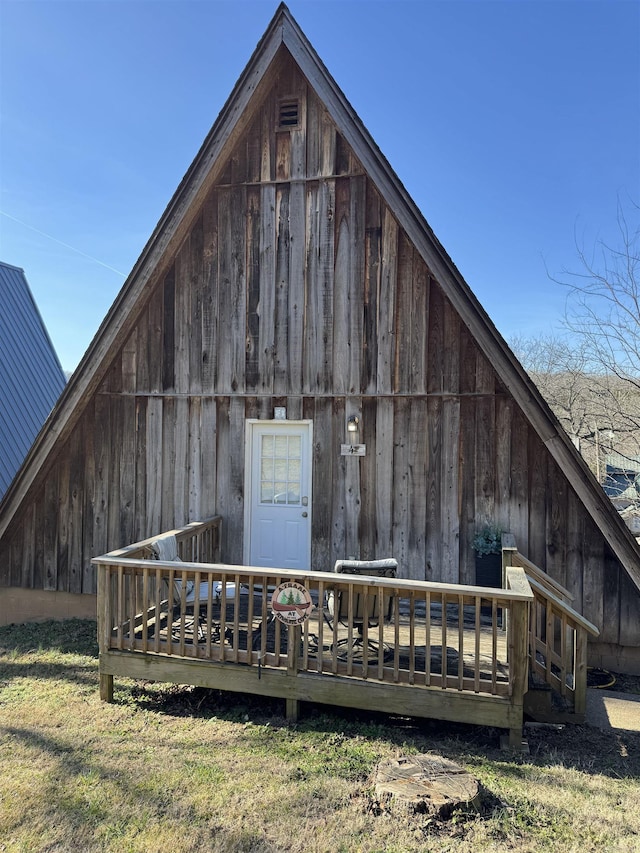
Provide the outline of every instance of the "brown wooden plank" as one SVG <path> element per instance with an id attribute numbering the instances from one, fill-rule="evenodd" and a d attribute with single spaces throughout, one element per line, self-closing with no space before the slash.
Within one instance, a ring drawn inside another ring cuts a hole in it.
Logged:
<path id="1" fill-rule="evenodd" d="M 290 295 L 291 282 L 290 271 L 290 214 L 289 207 L 290 195 L 288 186 L 277 187 L 275 202 L 275 257 L 274 286 L 275 290 L 274 317 L 273 389 L 276 394 L 285 394 L 290 388 L 289 371 L 290 356 L 289 349 Z M 297 390 L 301 387 L 298 383 Z"/>
<path id="2" fill-rule="evenodd" d="M 509 531 L 515 535 L 518 547 L 522 547 L 524 553 L 528 553 L 529 543 L 528 537 L 529 533 L 528 519 L 529 511 L 528 488 L 529 477 L 528 456 L 528 438 L 529 426 L 521 412 L 514 405 L 511 429 L 511 461 L 510 484 Z"/>
<path id="3" fill-rule="evenodd" d="M 163 439 L 163 399 L 158 397 L 150 397 L 147 402 L 144 428 L 145 434 L 145 457 L 146 481 L 145 485 L 146 495 L 145 503 L 146 511 L 146 536 L 155 535 L 168 528 L 162 528 L 162 500 L 163 470 L 162 457 L 164 444 Z"/>
<path id="4" fill-rule="evenodd" d="M 548 465 L 546 499 L 547 504 L 546 527 L 546 547 L 547 555 L 546 572 L 566 588 L 566 537 L 568 486 L 566 478 L 555 462 L 551 459 Z"/>
<path id="5" fill-rule="evenodd" d="M 202 388 L 204 393 L 212 393 L 216 385 L 218 334 L 218 315 L 219 303 L 218 280 L 218 200 L 213 192 L 207 199 L 203 208 L 203 286 L 202 309 Z"/>
<path id="6" fill-rule="evenodd" d="M 96 554 L 105 554 L 108 550 L 108 518 L 109 496 L 109 472 L 111 468 L 111 454 L 109 404 L 108 396 L 98 394 L 95 398 L 94 433 L 94 519 L 92 540 L 94 549 Z"/>
<path id="7" fill-rule="evenodd" d="M 565 586 L 573 596 L 575 607 L 582 613 L 583 585 L 583 554 L 584 532 L 584 510 L 573 490 L 569 490 L 567 505 L 567 522 L 566 535 L 567 541 Z M 526 553 L 526 549 L 522 549 L 516 537 L 519 552 Z"/>
<path id="8" fill-rule="evenodd" d="M 393 554 L 392 510 L 393 478 L 393 450 L 395 438 L 394 431 L 394 402 L 392 398 L 386 397 L 379 397 L 377 406 L 376 427 L 376 512 L 375 517 L 376 555 L 384 557 Z"/>
<path id="9" fill-rule="evenodd" d="M 377 391 L 381 394 L 387 394 L 395 390 L 393 386 L 395 354 L 395 302 L 397 282 L 398 224 L 387 208 L 383 208 L 382 227 L 382 249 L 378 306 L 378 334 Z"/>
<path id="10" fill-rule="evenodd" d="M 331 399 L 322 397 L 305 399 L 305 417 L 313 418 L 313 464 L 314 468 L 312 522 L 312 567 L 317 570 L 332 571 L 331 549 L 332 492 L 327 485 L 333 483 L 335 475 L 334 470 L 338 463 L 337 448 L 334 440 L 332 424 L 333 420 Z"/>
<path id="11" fill-rule="evenodd" d="M 331 485 L 331 564 L 333 566 L 336 560 L 355 556 L 357 555 L 347 551 L 346 484 L 347 475 L 346 470 L 347 463 L 355 461 L 339 455 L 339 446 L 343 439 L 346 441 L 346 421 L 345 398 L 335 396 L 332 400 L 333 406 L 333 414 L 331 428 L 333 439 L 331 451 L 335 457 L 332 470 L 333 478 Z M 355 536 L 349 530 L 349 541 L 355 547 Z"/>
<path id="12" fill-rule="evenodd" d="M 525 555 L 536 565 L 544 571 L 547 565 L 546 554 L 546 494 L 547 472 L 549 456 L 537 435 L 530 429 L 528 446 L 529 450 L 529 550 Z M 576 600 L 581 600 L 581 596 L 576 596 Z"/>
<path id="13" fill-rule="evenodd" d="M 169 475 L 173 481 L 174 526 L 181 526 L 189 521 L 188 514 L 189 503 L 188 492 L 189 440 L 190 442 L 189 401 L 188 397 L 177 397 L 174 402 L 175 412 L 174 449 L 175 465 L 173 473 Z M 170 494 L 169 489 L 166 494 Z"/>
<path id="14" fill-rule="evenodd" d="M 95 452 L 95 397 L 89 403 L 83 417 L 83 428 L 82 461 L 83 465 L 82 526 L 83 547 L 82 552 L 82 574 L 81 589 L 83 593 L 95 594 L 97 590 L 97 581 L 95 569 L 90 563 L 90 559 L 97 554 L 93 540 L 94 526 L 95 496 L 95 467 L 96 463 Z M 43 528 L 45 522 L 43 517 Z"/>
<path id="15" fill-rule="evenodd" d="M 402 393 L 407 393 L 411 384 L 412 365 L 411 361 L 412 351 L 411 346 L 412 342 L 414 322 L 413 303 L 413 247 L 401 230 L 398 239 L 397 280 L 395 299 L 395 305 L 396 315 L 394 373 L 393 386 L 396 391 Z"/>
<path id="16" fill-rule="evenodd" d="M 363 461 L 363 457 L 354 456 L 344 457 L 345 465 L 345 553 L 354 555 L 357 559 L 361 558 L 361 513 L 362 509 L 361 486 L 361 466 Z M 362 398 L 355 397 L 348 400 L 345 404 L 345 417 L 354 414 L 362 420 Z"/>
<path id="17" fill-rule="evenodd" d="M 444 329 L 444 340 L 446 344 L 444 348 L 443 377 L 443 389 L 450 394 L 459 394 L 460 382 L 460 350 L 459 346 L 460 336 L 460 318 L 448 299 L 445 299 L 443 319 Z"/>
<path id="18" fill-rule="evenodd" d="M 478 528 L 488 524 L 495 524 L 495 408 L 495 377 L 490 365 L 482 358 L 477 358 L 476 389 L 479 395 L 476 410 L 476 458 L 475 462 L 476 476 L 476 519 Z"/>
<path id="19" fill-rule="evenodd" d="M 275 142 L 276 150 L 275 159 L 276 181 L 287 181 L 290 176 L 291 154 L 291 136 L 290 132 L 280 132 L 275 134 Z"/>
<path id="20" fill-rule="evenodd" d="M 136 452 L 136 413 L 135 398 L 127 396 L 120 399 L 119 404 L 120 416 L 119 420 L 120 430 L 120 441 L 116 446 L 119 457 L 118 467 L 119 471 L 119 479 L 117 492 L 110 494 L 110 500 L 114 501 L 114 494 L 117 494 L 117 502 L 119 510 L 118 541 L 120 547 L 135 541 L 134 530 L 135 504 Z"/>
<path id="21" fill-rule="evenodd" d="M 585 525 L 584 536 L 583 587 L 582 615 L 602 631 L 604 626 L 604 543 L 601 533 L 589 519 Z M 563 579 L 557 578 L 561 583 Z"/>
<path id="22" fill-rule="evenodd" d="M 216 402 L 214 398 L 204 397 L 201 402 L 201 435 L 200 439 L 201 453 L 201 484 L 202 494 L 200 506 L 203 517 L 211 517 L 218 512 L 217 503 L 217 472 L 218 460 L 216 447 L 217 443 L 217 413 Z"/>
<path id="23" fill-rule="evenodd" d="M 160 531 L 173 530 L 176 526 L 175 520 L 174 491 L 175 480 L 174 476 L 176 465 L 175 435 L 176 429 L 176 400 L 172 397 L 164 397 L 162 409 L 162 424 L 160 434 L 162 442 L 160 455 L 158 460 L 161 466 L 160 483 L 160 504 L 161 518 Z"/>
<path id="24" fill-rule="evenodd" d="M 475 491 L 475 450 L 476 428 L 476 399 L 472 396 L 462 396 L 460 400 L 460 461 L 460 504 L 461 510 L 460 533 L 460 564 L 459 575 L 460 583 L 467 584 L 475 584 L 475 553 L 472 548 L 472 541 L 476 532 Z M 475 358 L 473 381 L 475 385 Z"/>
<path id="25" fill-rule="evenodd" d="M 245 364 L 246 386 L 248 391 L 257 390 L 260 386 L 260 358 L 259 354 L 261 318 L 263 314 L 261 303 L 260 281 L 261 253 L 260 235 L 261 225 L 260 190 L 256 187 L 252 187 L 247 190 L 247 307 L 246 330 L 246 360 Z"/>
<path id="26" fill-rule="evenodd" d="M 68 542 L 69 550 L 67 592 L 78 594 L 82 592 L 83 570 L 84 566 L 83 556 L 83 519 L 84 497 L 84 462 L 83 455 L 84 445 L 83 424 L 81 420 L 73 432 L 69 444 L 70 459 L 69 478 L 69 503 L 68 508 L 69 538 Z"/>
<path id="27" fill-rule="evenodd" d="M 442 505 L 441 517 L 443 542 L 441 576 L 440 580 L 446 583 L 459 583 L 459 576 L 460 501 L 459 486 L 460 474 L 459 467 L 460 457 L 459 453 L 460 431 L 460 401 L 456 398 L 444 398 L 442 406 L 442 435 L 441 486 L 440 493 Z"/>
<path id="28" fill-rule="evenodd" d="M 191 330 L 191 296 L 190 283 L 191 271 L 190 267 L 191 259 L 191 250 L 190 237 L 187 237 L 176 256 L 175 263 L 176 274 L 174 300 L 174 321 L 175 327 L 174 350 L 175 365 L 174 369 L 175 383 L 175 389 L 178 394 L 186 394 L 189 390 L 189 361 Z"/>
<path id="29" fill-rule="evenodd" d="M 442 399 L 437 396 L 427 398 L 427 418 L 426 422 L 427 440 L 426 520 L 426 538 L 425 545 L 426 567 L 426 579 L 430 581 L 441 581 L 443 550 L 442 536 L 441 461 L 443 436 L 442 431 Z"/>
<path id="30" fill-rule="evenodd" d="M 260 180 L 261 158 L 261 112 L 255 117 L 247 134 L 247 183 L 258 183 Z"/>
<path id="31" fill-rule="evenodd" d="M 621 572 L 620 581 L 619 638 L 618 642 L 622 645 L 631 647 L 635 651 L 640 643 L 638 633 L 638 625 L 640 625 L 640 597 L 633 583 L 625 572 Z M 612 621 L 615 621 L 615 610 L 613 610 L 614 617 Z"/>
<path id="32" fill-rule="evenodd" d="M 121 360 L 122 377 L 121 386 L 122 393 L 135 393 L 136 389 L 136 367 L 138 344 L 138 334 L 137 329 L 134 329 L 128 338 L 123 348 Z"/>
<path id="33" fill-rule="evenodd" d="M 362 365 L 364 333 L 364 312 L 363 308 L 365 265 L 365 226 L 366 180 L 362 175 L 349 180 L 350 199 L 350 265 L 349 288 L 350 302 L 348 380 L 347 389 L 349 394 L 359 394 L 361 387 Z"/>
<path id="34" fill-rule="evenodd" d="M 57 513 L 58 517 L 56 550 L 57 556 L 57 591 L 68 591 L 69 577 L 70 520 L 69 506 L 70 502 L 70 477 L 71 465 L 69 444 L 67 443 L 62 450 L 57 464 L 58 490 L 58 500 Z"/>
<path id="35" fill-rule="evenodd" d="M 262 182 L 269 182 L 274 180 L 275 176 L 275 127 L 276 107 L 273 98 L 269 98 L 265 103 L 262 109 L 261 120 L 261 156 L 260 177 Z"/>
<path id="36" fill-rule="evenodd" d="M 333 325 L 333 393 L 342 394 L 349 392 L 349 379 L 348 368 L 350 361 L 351 331 L 351 297 L 350 288 L 351 270 L 350 203 L 349 183 L 347 179 L 336 181 L 335 212 L 335 251 Z"/>
<path id="37" fill-rule="evenodd" d="M 299 122 L 298 127 L 290 129 L 290 176 L 292 180 L 303 180 L 307 174 L 307 87 L 303 76 L 295 68 L 295 77 L 293 81 L 293 93 L 298 101 L 298 110 Z"/>
<path id="38" fill-rule="evenodd" d="M 197 521 L 207 516 L 202 510 L 202 464 L 201 419 L 201 398 L 196 396 L 191 398 L 187 401 L 188 407 L 188 421 L 189 425 L 188 440 L 188 466 L 187 489 L 188 493 L 187 504 L 187 521 Z"/>
<path id="39" fill-rule="evenodd" d="M 202 361 L 203 343 L 203 315 L 204 285 L 204 226 L 202 213 L 196 220 L 190 235 L 189 279 L 188 283 L 190 298 L 189 357 L 189 389 L 191 394 L 201 394 L 203 387 L 202 379 L 203 367 Z"/>
<path id="40" fill-rule="evenodd" d="M 173 265 L 165 276 L 163 286 L 163 334 L 162 357 L 162 389 L 167 390 L 173 390 L 175 383 L 175 269 Z"/>
<path id="41" fill-rule="evenodd" d="M 444 368 L 446 347 L 445 342 L 445 308 L 442 290 L 434 280 L 430 278 L 429 299 L 428 334 L 428 365 L 427 388 L 430 393 L 442 393 L 445 389 L 445 381 Z"/>
<path id="42" fill-rule="evenodd" d="M 496 434 L 495 445 L 495 511 L 494 522 L 503 530 L 511 532 L 510 521 L 511 459 L 513 406 L 512 399 L 498 394 L 495 399 L 495 430 Z"/>
<path id="43" fill-rule="evenodd" d="M 408 533 L 408 547 L 410 572 L 409 576 L 421 581 L 426 580 L 426 538 L 427 520 L 426 516 L 427 498 L 427 458 L 428 450 L 427 433 L 425 429 L 428 408 L 426 398 L 415 397 L 410 400 L 410 414 L 408 440 L 408 455 L 409 465 L 408 470 L 409 488 Z"/>
<path id="44" fill-rule="evenodd" d="M 260 206 L 261 210 L 259 239 L 260 239 L 259 279 L 260 295 L 260 319 L 258 353 L 259 375 L 259 388 L 262 393 L 272 393 L 274 388 L 274 359 L 276 347 L 275 330 L 276 292 L 276 224 L 275 218 L 276 194 L 274 185 L 261 187 Z M 284 333 L 284 341 L 278 340 L 279 350 L 283 355 L 286 351 L 286 328 L 279 330 Z"/>
<path id="45" fill-rule="evenodd" d="M 134 387 L 137 393 L 148 393 L 150 389 L 150 368 L 149 349 L 151 345 L 150 339 L 153 333 L 151 317 L 151 305 L 147 304 L 141 314 L 135 330 L 136 336 L 135 374 Z M 155 305 L 157 300 L 151 300 Z"/>
<path id="46" fill-rule="evenodd" d="M 288 278 L 289 298 L 288 342 L 287 350 L 288 360 L 288 382 L 291 393 L 300 394 L 303 388 L 304 333 L 305 309 L 305 256 L 306 246 L 305 229 L 306 191 L 303 182 L 291 183 L 289 202 L 289 274 Z M 280 233 L 284 233 L 281 228 Z"/>
<path id="47" fill-rule="evenodd" d="M 232 333 L 232 318 L 234 298 L 232 276 L 232 238 L 231 191 L 226 188 L 219 191 L 218 196 L 218 280 L 219 291 L 217 328 L 218 326 L 218 337 L 215 342 L 217 358 L 216 371 L 216 390 L 220 393 L 229 393 L 232 382 L 232 345 L 229 339 Z M 225 345 L 221 347 L 220 342 L 225 339 Z"/>
<path id="48" fill-rule="evenodd" d="M 45 509 L 44 490 L 42 489 L 34 502 L 34 516 L 35 520 L 33 538 L 34 536 L 33 559 L 32 588 L 39 590 L 43 589 L 45 577 L 44 560 L 44 547 Z"/>
<path id="49" fill-rule="evenodd" d="M 28 589 L 34 589 L 35 532 L 36 516 L 34 503 L 31 503 L 27 508 L 23 516 L 21 526 L 21 544 L 19 550 L 19 555 L 16 561 L 16 581 L 13 585 Z"/>
<path id="50" fill-rule="evenodd" d="M 316 185 L 307 186 L 307 224 L 306 269 L 307 286 L 305 312 L 304 388 L 307 392 L 325 392 L 331 390 L 333 359 L 333 274 L 334 252 L 333 219 L 335 207 L 335 185 L 333 181 L 323 181 Z"/>
<path id="51" fill-rule="evenodd" d="M 380 197 L 369 180 L 366 187 L 365 253 L 363 304 L 363 344 L 361 389 L 368 394 L 375 393 L 377 386 L 378 339 L 378 310 L 382 247 L 381 206 Z"/>
<path id="52" fill-rule="evenodd" d="M 406 396 L 394 400 L 393 434 L 394 434 L 392 487 L 390 493 L 392 504 L 392 552 L 388 555 L 397 558 L 402 578 L 413 577 L 409 557 L 409 497 L 410 491 L 409 474 L 410 462 L 409 449 L 410 425 L 410 400 Z"/>
<path id="53" fill-rule="evenodd" d="M 164 286 L 162 282 L 155 289 L 149 302 L 147 317 L 146 350 L 139 349 L 138 368 L 138 374 L 137 381 L 140 392 L 158 393 L 162 391 L 163 385 L 163 306 Z"/>
<path id="54" fill-rule="evenodd" d="M 376 436 L 377 400 L 373 397 L 364 397 L 362 401 L 362 410 L 360 428 L 360 437 L 366 448 L 366 455 L 360 459 L 360 495 L 361 503 L 360 526 L 360 553 L 362 559 L 374 559 L 376 555 L 376 511 L 377 489 L 376 469 L 377 451 Z"/>
<path id="55" fill-rule="evenodd" d="M 174 308 L 175 312 L 175 350 L 175 389 L 177 393 L 183 394 L 189 392 L 191 317 L 190 268 L 191 256 L 190 237 L 183 244 L 175 260 L 175 268 L 176 272 Z"/>
<path id="56" fill-rule="evenodd" d="M 428 339 L 429 317 L 430 282 L 429 272 L 421 257 L 414 250 L 413 255 L 412 288 L 411 306 L 407 321 L 411 325 L 409 390 L 414 393 L 424 393 L 427 388 L 428 364 Z"/>
<path id="57" fill-rule="evenodd" d="M 134 504 L 133 535 L 136 542 L 148 537 L 147 528 L 147 449 L 146 444 L 147 440 L 146 429 L 148 397 L 138 397 L 135 401 L 135 465 L 132 474 L 135 478 L 134 487 Z"/>

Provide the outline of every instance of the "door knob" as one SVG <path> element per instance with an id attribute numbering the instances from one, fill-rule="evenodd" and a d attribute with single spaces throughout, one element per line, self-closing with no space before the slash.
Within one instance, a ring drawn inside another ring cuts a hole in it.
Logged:
<path id="1" fill-rule="evenodd" d="M 304 518 L 308 517 L 308 513 L 305 511 L 303 512 L 302 513 L 302 517 Z"/>

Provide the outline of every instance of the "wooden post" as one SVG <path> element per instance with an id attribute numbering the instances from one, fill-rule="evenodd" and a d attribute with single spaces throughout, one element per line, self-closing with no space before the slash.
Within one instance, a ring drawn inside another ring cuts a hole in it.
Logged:
<path id="1" fill-rule="evenodd" d="M 99 679 L 100 699 L 103 701 L 111 703 L 113 702 L 113 675 L 100 673 Z"/>
<path id="2" fill-rule="evenodd" d="M 503 533 L 501 539 L 502 579 L 502 587 L 506 589 L 506 572 L 507 568 L 513 565 L 513 557 L 517 552 L 516 540 L 514 535 L 509 533 Z"/>
<path id="3" fill-rule="evenodd" d="M 518 600 L 511 602 L 508 635 L 509 667 L 511 686 L 511 702 L 514 709 L 517 713 L 518 725 L 512 725 L 509 731 L 509 747 L 521 751 L 522 747 L 522 730 L 524 695 L 528 686 L 528 642 L 529 600 Z M 530 586 L 522 569 L 518 568 L 508 568 L 506 577 L 507 585 L 511 590 L 524 593 L 528 592 L 533 600 Z"/>
<path id="4" fill-rule="evenodd" d="M 111 620 L 110 584 L 110 571 L 108 566 L 97 564 L 97 627 L 100 661 L 103 653 L 108 652 Z M 113 676 L 105 674 L 100 670 L 99 677 L 100 699 L 107 702 L 113 702 Z"/>
<path id="5" fill-rule="evenodd" d="M 587 665 L 587 632 L 580 627 L 576 626 L 575 633 L 575 643 L 574 700 L 574 714 L 584 716 L 586 712 Z"/>
<path id="6" fill-rule="evenodd" d="M 287 675 L 294 678 L 297 676 L 299 649 L 301 634 L 301 627 L 298 625 L 288 625 Z M 298 718 L 299 706 L 299 701 L 294 698 L 286 698 L 286 717 L 289 722 L 296 722 Z"/>

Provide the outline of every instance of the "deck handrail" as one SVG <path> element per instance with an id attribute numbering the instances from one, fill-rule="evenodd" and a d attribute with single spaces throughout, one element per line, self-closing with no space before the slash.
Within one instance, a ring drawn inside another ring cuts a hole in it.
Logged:
<path id="1" fill-rule="evenodd" d="M 509 535 L 507 539 L 507 555 L 512 564 L 521 567 L 525 573 L 534 598 L 529 621 L 529 666 L 532 674 L 537 676 L 558 693 L 578 720 L 586 711 L 588 635 L 599 636 L 599 629 L 572 607 L 573 597 L 569 591 L 518 551 L 513 536 Z"/>
<path id="2" fill-rule="evenodd" d="M 578 612 L 571 607 L 567 602 L 556 596 L 545 586 L 529 575 L 528 580 L 535 597 L 535 593 L 549 601 L 559 613 L 563 614 L 574 627 L 581 628 L 591 635 L 595 637 L 599 636 L 600 632 L 597 627 Z"/>

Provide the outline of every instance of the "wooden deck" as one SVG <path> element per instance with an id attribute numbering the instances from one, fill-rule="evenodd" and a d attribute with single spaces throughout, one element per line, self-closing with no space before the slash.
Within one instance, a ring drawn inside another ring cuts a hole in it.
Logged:
<path id="1" fill-rule="evenodd" d="M 528 685 L 530 653 L 535 654 L 554 677 L 575 691 L 582 669 L 581 647 L 565 614 L 561 618 L 560 654 L 552 647 L 556 615 L 545 597 L 544 619 L 530 620 L 529 611 L 542 593 L 533 593 L 523 566 L 505 567 L 506 590 L 319 572 L 301 573 L 219 564 L 219 518 L 174 531 L 181 561 L 150 560 L 152 539 L 95 559 L 99 582 L 98 594 L 101 696 L 111 701 L 114 675 L 172 682 L 285 698 L 288 718 L 296 719 L 300 700 L 507 728 L 511 745 L 521 744 L 524 698 Z M 273 590 L 287 580 L 303 586 L 310 594 L 313 605 L 310 617 L 300 625 L 287 625 L 276 619 L 270 604 Z M 342 600 L 341 619 L 333 618 L 329 602 Z M 530 632 L 534 621 L 544 629 L 539 639 Z M 364 612 L 370 615 L 365 621 L 356 617 Z"/>

